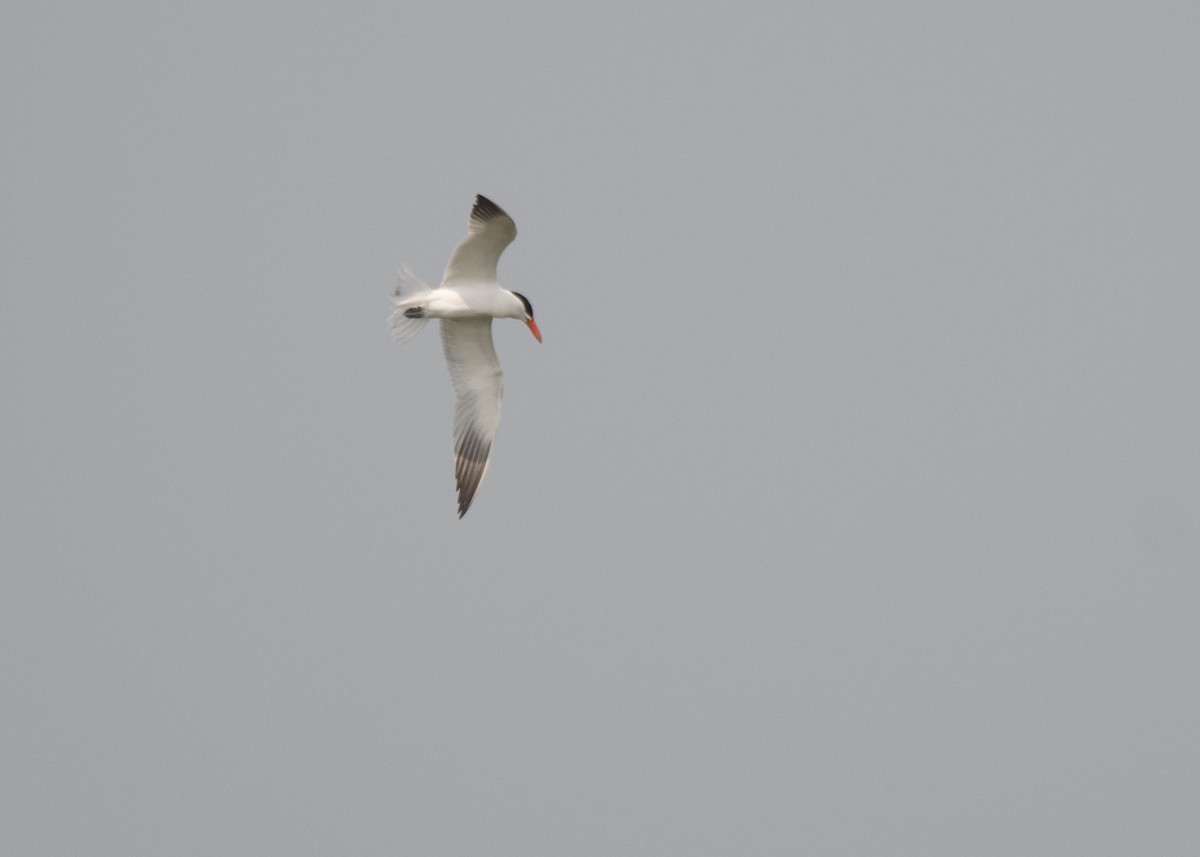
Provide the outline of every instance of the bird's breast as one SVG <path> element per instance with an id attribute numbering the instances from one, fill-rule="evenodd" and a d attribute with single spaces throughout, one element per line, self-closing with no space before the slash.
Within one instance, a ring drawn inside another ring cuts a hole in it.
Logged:
<path id="1" fill-rule="evenodd" d="M 440 288 L 432 291 L 422 303 L 428 316 L 436 318 L 499 317 L 508 317 L 514 314 L 514 303 L 520 303 L 511 294 L 494 286 L 488 287 L 463 286 L 452 288 Z"/>

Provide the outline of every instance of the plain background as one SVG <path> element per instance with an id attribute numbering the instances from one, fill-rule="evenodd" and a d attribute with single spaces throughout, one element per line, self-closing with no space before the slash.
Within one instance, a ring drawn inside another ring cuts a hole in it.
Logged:
<path id="1" fill-rule="evenodd" d="M 50 3 L 9 3 L 0 15 L 0 87 L 3 93 L 0 539 L 0 850 L 12 855 L 1200 854 L 1200 583 L 1200 66 L 1195 3 L 477 3 Z M 501 204 L 522 230 L 500 263 L 501 282 L 532 299 L 546 344 L 512 321 L 495 325 L 508 391 L 491 470 L 468 516 L 455 518 L 451 459 L 452 397 L 435 328 L 400 348 L 385 325 L 398 262 L 435 282 L 479 192 Z"/>

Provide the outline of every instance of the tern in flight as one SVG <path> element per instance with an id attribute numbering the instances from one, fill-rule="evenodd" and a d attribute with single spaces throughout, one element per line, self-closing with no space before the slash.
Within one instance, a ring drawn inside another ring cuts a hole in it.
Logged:
<path id="1" fill-rule="evenodd" d="M 539 343 L 542 339 L 528 298 L 497 285 L 497 259 L 518 234 L 515 223 L 500 207 L 485 197 L 478 194 L 470 216 L 468 235 L 457 245 L 450 257 L 440 286 L 433 290 L 403 265 L 399 268 L 390 323 L 394 340 L 403 343 L 416 335 L 430 318 L 440 318 L 443 349 L 457 399 L 454 424 L 455 471 L 459 518 L 467 512 L 487 469 L 491 446 L 498 427 L 503 386 L 501 369 L 492 341 L 492 318 L 515 318 L 525 323 Z"/>

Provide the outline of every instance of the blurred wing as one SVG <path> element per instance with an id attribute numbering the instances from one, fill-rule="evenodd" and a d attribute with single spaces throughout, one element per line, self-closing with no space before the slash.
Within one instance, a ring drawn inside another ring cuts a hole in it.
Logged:
<path id="1" fill-rule="evenodd" d="M 443 279 L 443 285 L 471 283 L 495 283 L 497 262 L 502 252 L 516 237 L 517 231 L 514 221 L 498 206 L 483 196 L 477 196 L 470 218 L 468 236 L 459 243 L 451 255 Z"/>
<path id="2" fill-rule="evenodd" d="M 499 424 L 503 385 L 501 368 L 493 345 L 490 316 L 458 319 L 442 319 L 441 329 L 444 352 L 457 398 L 454 427 L 455 473 L 458 495 L 458 510 L 460 519 L 468 509 L 487 469 L 490 449 Z"/>

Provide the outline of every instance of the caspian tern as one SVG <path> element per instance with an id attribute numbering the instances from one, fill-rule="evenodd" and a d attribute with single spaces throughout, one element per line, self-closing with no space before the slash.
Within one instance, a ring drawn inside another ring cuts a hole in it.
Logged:
<path id="1" fill-rule="evenodd" d="M 523 320 L 539 343 L 542 339 L 529 301 L 523 295 L 500 287 L 496 279 L 497 262 L 504 248 L 516 238 L 516 224 L 498 205 L 478 194 L 469 219 L 469 233 L 452 252 L 440 286 L 432 290 L 405 266 L 399 268 L 390 323 L 394 340 L 404 342 L 416 335 L 430 318 L 439 318 L 444 352 L 457 398 L 454 425 L 455 471 L 460 519 L 467 511 L 487 469 L 491 446 L 498 427 L 503 386 L 501 369 L 493 344 L 491 324 L 493 318 L 513 318 Z"/>

